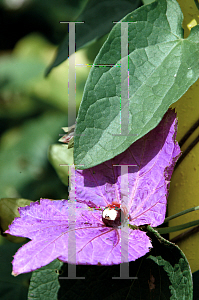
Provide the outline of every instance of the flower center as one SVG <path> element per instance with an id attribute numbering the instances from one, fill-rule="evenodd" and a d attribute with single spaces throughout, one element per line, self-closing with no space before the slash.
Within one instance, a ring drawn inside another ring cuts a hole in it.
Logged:
<path id="1" fill-rule="evenodd" d="M 116 205 L 110 205 L 105 208 L 102 213 L 102 220 L 106 226 L 112 227 L 116 227 L 121 225 L 121 212 L 120 205 L 118 204 Z"/>

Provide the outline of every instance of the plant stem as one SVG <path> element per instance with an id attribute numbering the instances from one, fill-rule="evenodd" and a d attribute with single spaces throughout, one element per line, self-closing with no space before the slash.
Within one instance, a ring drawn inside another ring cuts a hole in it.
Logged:
<path id="1" fill-rule="evenodd" d="M 193 207 L 180 212 L 173 215 L 169 217 L 165 218 L 163 225 L 165 223 L 166 223 L 171 220 L 175 218 L 190 212 L 197 210 L 199 210 L 199 206 L 195 206 L 197 207 Z"/>
<path id="2" fill-rule="evenodd" d="M 158 227 L 153 228 L 158 231 L 160 234 L 164 234 L 177 231 L 181 230 L 194 226 L 199 225 L 199 219 L 191 222 L 190 222 L 175 226 L 170 227 L 156 228 Z"/>
<path id="3" fill-rule="evenodd" d="M 187 238 L 193 234 L 199 232 L 199 225 L 198 225 L 194 227 L 190 229 L 189 229 L 186 231 L 176 236 L 170 240 L 171 242 L 176 243 L 177 243 Z"/>

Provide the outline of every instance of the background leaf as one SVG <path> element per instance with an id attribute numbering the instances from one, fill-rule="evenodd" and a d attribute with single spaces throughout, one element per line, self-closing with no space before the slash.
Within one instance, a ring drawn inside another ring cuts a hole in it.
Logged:
<path id="1" fill-rule="evenodd" d="M 102 1 L 94 0 L 90 0 L 87 4 L 83 11 L 79 16 L 76 21 L 85 22 L 84 24 L 76 24 L 76 50 L 78 50 L 86 44 L 94 40 L 98 39 L 110 31 L 113 26 L 113 21 L 118 21 L 128 13 L 135 9 L 141 4 L 141 0 L 100 0 Z M 68 53 L 69 40 L 68 33 L 63 42 L 59 48 L 56 57 L 53 62 L 46 71 L 46 75 L 48 75 L 52 69 L 60 64 L 68 58 Z M 68 24 L 64 25 L 68 27 Z"/>
<path id="2" fill-rule="evenodd" d="M 3 87 L 2 86 L 7 89 L 20 89 L 25 86 L 26 86 L 28 82 L 29 82 L 42 73 L 45 66 L 45 64 L 41 61 L 35 61 L 35 59 L 31 58 L 28 59 L 24 58 L 8 56 L 2 56 L 0 59 L 0 87 Z"/>
<path id="3" fill-rule="evenodd" d="M 122 22 L 130 22 L 128 31 L 129 37 L 129 124 L 129 136 L 113 136 L 113 134 L 119 134 L 121 129 L 120 104 L 121 84 L 119 63 L 121 58 L 120 50 L 121 46 L 121 23 L 115 25 L 108 38 L 97 56 L 86 83 L 82 102 L 80 106 L 77 122 L 74 140 L 74 161 L 76 165 L 84 165 L 77 168 L 86 169 L 108 160 L 114 157 L 125 150 L 134 142 L 156 127 L 171 104 L 178 100 L 197 79 L 199 74 L 199 47 L 198 49 L 199 26 L 194 27 L 187 39 L 183 39 L 183 31 L 181 26 L 183 17 L 182 13 L 178 4 L 175 0 L 160 0 L 149 5 L 143 6 L 125 17 Z M 94 67 L 99 64 L 114 64 L 114 67 Z"/>
<path id="4" fill-rule="evenodd" d="M 33 180 L 37 182 L 37 192 L 39 192 L 40 186 L 40 180 L 44 175 L 47 162 L 47 151 L 49 146 L 54 140 L 56 138 L 63 125 L 67 121 L 67 117 L 63 114 L 52 113 L 49 113 L 30 121 L 25 122 L 23 126 L 9 133 L 2 143 L 0 158 L 1 169 L 0 180 L 0 191 L 1 197 L 9 198 L 16 197 L 17 197 L 23 187 L 30 184 Z M 26 197 L 32 199 L 30 200 L 38 200 L 38 198 L 35 199 L 29 185 L 29 196 Z M 45 190 L 45 195 L 40 192 L 39 198 L 43 196 L 43 197 L 47 196 L 47 192 Z M 49 173 L 46 178 L 50 180 Z M 10 197 L 11 191 L 14 196 Z M 12 173 L 9 171 L 12 170 Z"/>
<path id="5" fill-rule="evenodd" d="M 30 205 L 31 201 L 27 199 L 17 198 L 4 198 L 0 199 L 0 227 L 2 231 L 3 232 L 7 230 L 9 225 L 11 224 L 15 217 L 20 217 L 18 210 L 19 207 L 23 207 L 27 205 Z M 3 236 L 8 240 L 17 243 L 21 243 L 25 241 L 26 239 L 20 237 L 12 236 L 8 234 L 3 233 Z"/>
<path id="6" fill-rule="evenodd" d="M 59 271 L 63 263 L 56 259 L 52 262 L 46 266 L 41 268 L 40 269 L 33 272 L 31 277 L 28 295 L 28 299 L 31 300 L 57 300 L 57 294 L 60 286 L 58 281 Z"/>
<path id="7" fill-rule="evenodd" d="M 59 21 L 64 19 L 66 20 L 73 21 L 81 11 L 87 0 L 43 0 L 42 2 L 38 0 L 31 1 L 15 2 L 8 2 L 1 0 L 0 3 L 0 17 L 2 26 L 1 33 L 1 49 L 12 49 L 17 41 L 31 32 L 39 32 L 48 39 L 51 43 L 56 44 L 60 43 L 65 36 L 65 32 L 64 27 L 60 26 Z M 13 30 L 9 30 L 10 27 Z M 26 23 L 26 26 L 23 25 Z"/>
<path id="8" fill-rule="evenodd" d="M 57 173 L 57 174 L 63 183 L 67 186 L 68 186 L 69 167 L 67 166 L 60 166 L 60 164 L 72 165 L 73 163 L 73 149 L 68 149 L 68 146 L 64 145 L 56 144 L 54 144 L 50 146 L 48 152 L 48 156 L 49 160 L 55 169 Z"/>

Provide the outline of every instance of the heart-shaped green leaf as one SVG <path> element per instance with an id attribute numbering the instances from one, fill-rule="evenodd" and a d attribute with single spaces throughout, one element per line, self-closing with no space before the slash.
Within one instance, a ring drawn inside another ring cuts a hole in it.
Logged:
<path id="1" fill-rule="evenodd" d="M 176 0 L 160 0 L 147 5 L 143 6 L 126 16 L 122 22 L 128 22 L 128 30 L 129 52 L 128 58 L 129 80 L 129 101 L 127 119 L 128 117 L 128 135 L 121 135 L 121 116 L 122 112 L 120 108 L 121 94 L 121 23 L 115 25 L 95 60 L 85 86 L 82 102 L 80 106 L 74 138 L 74 160 L 79 169 L 85 169 L 97 165 L 114 157 L 125 150 L 134 142 L 156 127 L 171 104 L 177 101 L 198 78 L 199 74 L 199 26 L 194 27 L 187 39 L 183 39 L 183 30 L 181 26 L 184 17 Z M 113 64 L 113 66 L 98 67 L 100 64 Z"/>

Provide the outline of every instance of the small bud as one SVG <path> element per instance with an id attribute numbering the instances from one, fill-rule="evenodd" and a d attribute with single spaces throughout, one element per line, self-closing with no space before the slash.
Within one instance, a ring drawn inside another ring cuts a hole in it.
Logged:
<path id="1" fill-rule="evenodd" d="M 66 143 L 68 144 L 68 149 L 71 148 L 75 147 L 74 146 L 74 136 L 75 124 L 69 127 L 62 127 L 62 129 L 65 130 L 63 131 L 68 133 L 64 135 L 59 139 L 59 142 Z"/>

